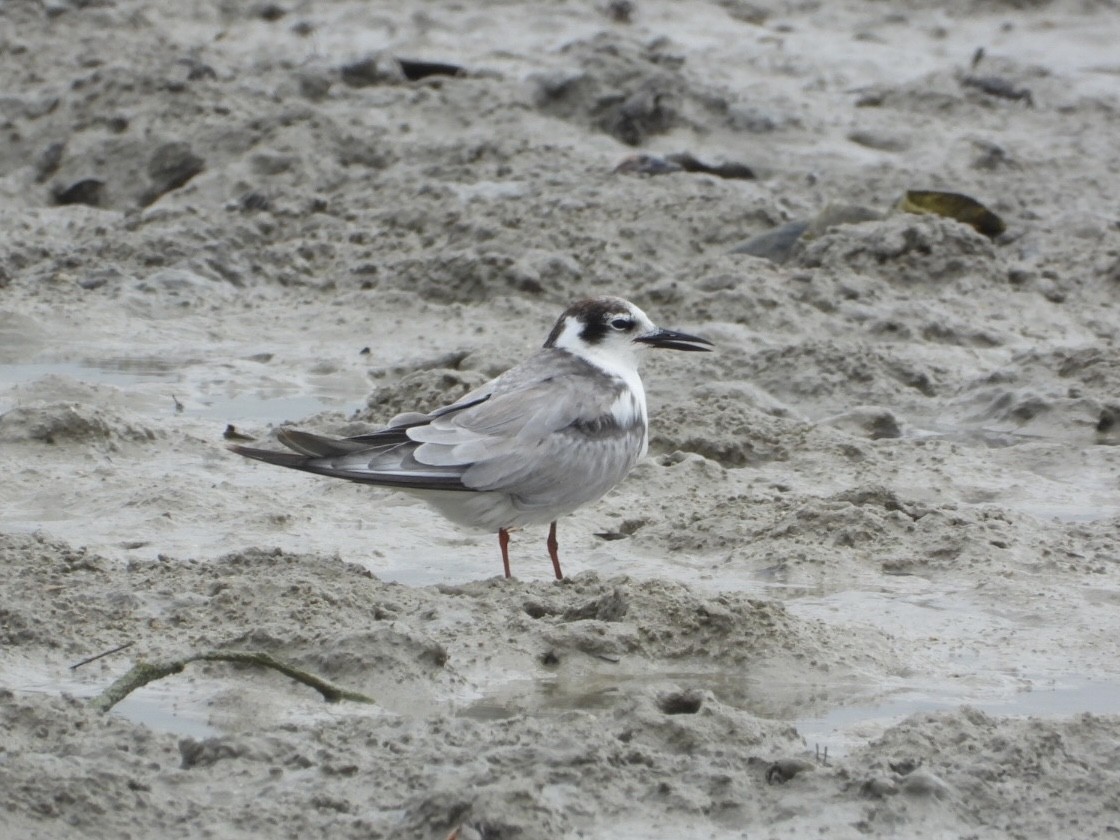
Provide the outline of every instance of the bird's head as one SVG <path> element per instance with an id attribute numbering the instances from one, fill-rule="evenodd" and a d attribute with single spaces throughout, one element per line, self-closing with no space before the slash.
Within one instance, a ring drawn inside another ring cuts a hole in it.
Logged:
<path id="1" fill-rule="evenodd" d="M 636 368 L 643 349 L 652 347 L 690 351 L 708 351 L 713 344 L 706 339 L 656 326 L 642 310 L 631 302 L 615 297 L 601 297 L 575 302 L 558 319 L 544 346 L 565 350 L 602 366 L 612 367 L 616 365 Z"/>

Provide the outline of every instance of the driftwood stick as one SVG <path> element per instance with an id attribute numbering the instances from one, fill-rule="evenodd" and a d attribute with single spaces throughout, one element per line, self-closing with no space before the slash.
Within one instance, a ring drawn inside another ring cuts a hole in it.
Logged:
<path id="1" fill-rule="evenodd" d="M 220 661 L 256 665 L 276 670 L 297 681 L 317 690 L 327 702 L 333 703 L 343 700 L 365 703 L 375 703 L 373 699 L 363 694 L 345 689 L 263 652 L 247 651 L 210 651 L 175 659 L 156 662 L 139 662 L 89 702 L 97 711 L 106 712 L 135 690 L 164 677 L 179 673 L 192 661 Z"/>
<path id="2" fill-rule="evenodd" d="M 102 652 L 86 658 L 70 666 L 70 670 L 75 670 L 85 665 L 109 655 L 117 653 L 132 646 L 135 642 L 127 642 L 111 649 Z"/>

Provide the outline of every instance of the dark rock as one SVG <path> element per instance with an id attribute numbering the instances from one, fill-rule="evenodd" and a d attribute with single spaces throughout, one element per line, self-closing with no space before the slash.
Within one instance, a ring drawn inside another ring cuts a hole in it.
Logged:
<path id="1" fill-rule="evenodd" d="M 268 22 L 274 22 L 281 19 L 286 16 L 287 10 L 278 4 L 266 2 L 257 6 L 254 11 L 259 18 Z"/>
<path id="2" fill-rule="evenodd" d="M 58 185 L 52 191 L 52 196 L 56 204 L 65 205 L 82 204 L 95 207 L 100 206 L 104 196 L 105 182 L 95 178 L 84 178 L 67 185 Z"/>
<path id="3" fill-rule="evenodd" d="M 713 165 L 702 162 L 690 153 L 685 152 L 667 155 L 667 160 L 688 172 L 697 172 L 715 175 L 722 178 L 733 179 L 752 179 L 756 177 L 752 169 L 744 164 L 731 162 L 727 162 Z"/>
<path id="4" fill-rule="evenodd" d="M 631 0 L 609 0 L 603 8 L 602 11 L 610 20 L 616 23 L 627 24 L 632 22 L 635 5 Z"/>
<path id="5" fill-rule="evenodd" d="M 1010 81 L 1001 77 L 991 76 L 978 76 L 968 75 L 959 80 L 962 86 L 976 89 L 990 96 L 1025 102 L 1027 106 L 1033 107 L 1033 98 L 1030 89 L 1017 87 Z"/>
<path id="6" fill-rule="evenodd" d="M 436 62 L 406 59 L 397 59 L 401 71 L 407 80 L 414 81 L 433 76 L 459 76 L 464 75 L 464 69 L 458 65 Z"/>

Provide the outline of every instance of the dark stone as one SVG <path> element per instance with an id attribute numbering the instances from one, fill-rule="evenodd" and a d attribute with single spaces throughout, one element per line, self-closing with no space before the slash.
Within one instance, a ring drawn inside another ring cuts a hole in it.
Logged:
<path id="1" fill-rule="evenodd" d="M 435 62 L 406 59 L 396 59 L 406 79 L 410 81 L 416 81 L 431 76 L 460 76 L 464 74 L 463 68 L 457 65 Z"/>
<path id="2" fill-rule="evenodd" d="M 84 178 L 65 186 L 61 185 L 57 186 L 52 192 L 55 203 L 59 205 L 65 205 L 82 204 L 95 207 L 100 206 L 104 196 L 105 182 L 95 178 Z"/>

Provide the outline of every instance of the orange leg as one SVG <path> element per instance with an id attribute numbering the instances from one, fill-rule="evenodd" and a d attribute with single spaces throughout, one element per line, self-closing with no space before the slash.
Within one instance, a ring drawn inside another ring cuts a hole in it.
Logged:
<path id="1" fill-rule="evenodd" d="M 547 545 L 554 569 L 555 575 L 557 580 L 563 580 L 563 574 L 561 570 L 558 552 L 558 544 L 556 536 L 556 523 L 554 520 L 551 524 L 547 541 Z"/>
<path id="2" fill-rule="evenodd" d="M 509 542 L 509 534 L 508 530 L 504 528 L 500 528 L 498 532 L 499 542 L 501 550 L 505 576 L 507 579 L 512 577 L 508 550 Z"/>

